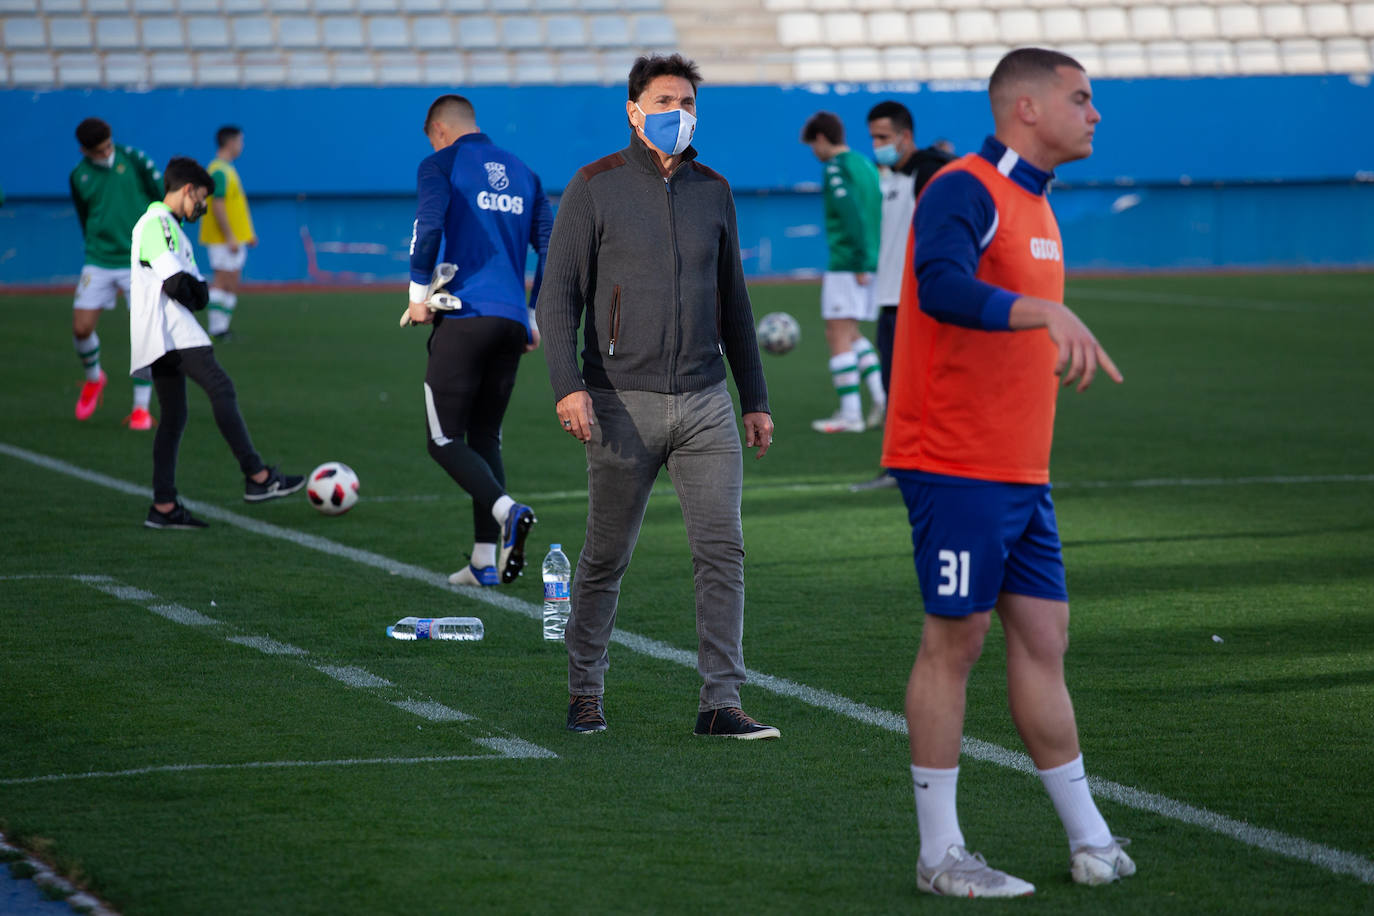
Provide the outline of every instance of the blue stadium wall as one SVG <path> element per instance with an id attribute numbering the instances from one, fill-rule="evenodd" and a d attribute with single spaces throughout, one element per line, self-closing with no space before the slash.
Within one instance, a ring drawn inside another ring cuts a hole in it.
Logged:
<path id="1" fill-rule="evenodd" d="M 1094 85 L 1103 119 L 1093 158 L 1061 168 L 1054 196 L 1071 269 L 1115 270 L 1374 266 L 1374 89 L 1367 78 L 1323 77 L 1099 80 Z M 247 151 L 240 163 L 262 242 L 250 258 L 246 280 L 272 282 L 393 280 L 405 276 L 416 163 L 430 151 L 419 127 L 434 88 L 0 92 L 0 119 L 8 142 L 0 145 L 0 185 L 8 198 L 0 211 L 0 285 L 69 284 L 80 270 L 82 243 L 67 193 L 67 175 L 79 157 L 72 130 L 82 118 L 96 114 L 113 124 L 117 141 L 141 147 L 159 162 L 179 153 L 210 159 L 216 127 L 237 122 L 247 130 Z M 723 173 L 735 187 L 746 270 L 753 276 L 801 276 L 824 264 L 817 163 L 797 138 L 805 118 L 823 107 L 842 115 L 856 150 L 869 151 L 864 114 L 878 99 L 900 98 L 916 113 L 918 143 L 948 137 L 961 152 L 976 149 L 990 124 L 982 85 L 960 82 L 702 88 L 697 143 L 703 161 Z M 579 166 L 623 146 L 628 136 L 620 87 L 466 88 L 485 131 L 531 163 L 554 198 Z"/>

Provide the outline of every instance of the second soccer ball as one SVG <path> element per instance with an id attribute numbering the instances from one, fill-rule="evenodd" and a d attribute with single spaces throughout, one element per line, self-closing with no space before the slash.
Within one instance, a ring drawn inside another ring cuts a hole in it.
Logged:
<path id="1" fill-rule="evenodd" d="M 800 339 L 800 326 L 790 314 L 783 312 L 773 312 L 764 316 L 759 323 L 757 330 L 757 336 L 761 349 L 776 355 L 786 354 L 796 347 Z"/>

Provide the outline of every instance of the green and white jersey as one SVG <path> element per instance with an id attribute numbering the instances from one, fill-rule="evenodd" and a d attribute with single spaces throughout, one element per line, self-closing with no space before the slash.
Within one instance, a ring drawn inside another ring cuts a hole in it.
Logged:
<path id="1" fill-rule="evenodd" d="M 851 150 L 845 150 L 823 164 L 825 221 L 829 254 L 827 270 L 838 272 L 858 272 L 871 273 L 877 270 L 879 255 L 882 199 L 877 169 L 867 158 Z"/>
<path id="2" fill-rule="evenodd" d="M 150 203 L 163 197 L 162 174 L 144 152 L 130 146 L 116 146 L 113 163 L 108 167 L 93 163 L 86 157 L 72 170 L 69 180 L 71 197 L 85 238 L 85 263 L 106 268 L 123 268 L 128 262 L 130 232 Z"/>
<path id="3" fill-rule="evenodd" d="M 171 209 L 160 200 L 148 205 L 146 212 L 133 227 L 130 252 L 131 288 L 129 297 L 131 342 L 131 375 L 149 377 L 148 367 L 168 351 L 211 346 L 211 340 L 189 309 L 169 297 L 163 290 L 163 282 L 181 272 L 203 279 L 198 269 L 191 243 Z"/>

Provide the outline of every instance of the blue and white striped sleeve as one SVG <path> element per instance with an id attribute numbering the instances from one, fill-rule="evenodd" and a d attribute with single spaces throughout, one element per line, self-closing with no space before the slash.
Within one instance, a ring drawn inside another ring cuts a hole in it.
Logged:
<path id="1" fill-rule="evenodd" d="M 938 176 L 930 182 L 920 197 L 914 218 L 915 234 L 915 271 L 918 283 L 920 309 L 936 320 L 965 327 L 989 330 L 1007 330 L 1011 306 L 1018 297 L 1015 293 L 976 279 L 980 256 L 996 234 L 998 215 L 991 196 L 981 182 L 967 172 L 955 171 Z"/>

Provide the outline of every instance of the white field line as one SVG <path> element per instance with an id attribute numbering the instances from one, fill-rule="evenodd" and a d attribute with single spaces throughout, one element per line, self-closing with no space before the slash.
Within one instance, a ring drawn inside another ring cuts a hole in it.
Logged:
<path id="1" fill-rule="evenodd" d="M 435 701 L 406 699 L 404 700 L 392 701 L 392 705 L 431 721 L 469 721 L 474 717 Z"/>
<path id="2" fill-rule="evenodd" d="M 307 651 L 298 647 L 260 636 L 231 636 L 226 638 L 226 641 L 252 648 L 269 655 L 307 655 Z"/>
<path id="3" fill-rule="evenodd" d="M 236 763 L 189 763 L 142 767 L 113 771 L 92 771 L 81 773 L 54 774 L 25 777 L 0 778 L 0 786 L 20 785 L 102 778 L 127 777 L 158 773 L 170 773 L 254 769 L 332 767 L 370 765 L 406 765 L 468 761 L 502 760 L 504 756 L 481 754 L 477 755 L 454 755 L 419 757 L 354 758 L 312 761 L 303 760 L 259 761 Z M 493 746 L 485 742 L 497 741 L 505 739 L 480 739 L 476 743 Z M 535 753 L 518 756 L 540 756 Z"/>
<path id="4" fill-rule="evenodd" d="M 1352 875 L 1367 884 L 1374 884 L 1374 860 L 1244 822 L 1179 801 L 1093 776 L 1089 782 L 1096 793 L 1121 804 L 1224 835 L 1249 845 L 1321 867 L 1333 873 Z M 542 611 L 537 605 L 486 589 L 449 586 L 446 576 L 367 551 L 242 516 L 214 506 L 186 501 L 187 505 L 203 515 L 265 536 L 276 538 L 463 595 L 468 598 L 538 619 Z M 746 671 L 750 685 L 905 736 L 907 727 L 901 715 L 796 682 L 752 670 Z M 148 489 L 0 442 L 0 453 L 82 480 L 150 499 Z M 611 641 L 651 657 L 694 669 L 697 654 L 623 630 L 615 630 Z M 960 751 L 968 757 L 1033 774 L 1034 766 L 1026 754 L 965 736 Z M 1293 483 L 1302 478 L 1286 478 Z"/>
<path id="5" fill-rule="evenodd" d="M 314 665 L 315 669 L 340 682 L 350 687 L 359 688 L 379 688 L 396 686 L 391 682 L 356 666 L 346 666 Z"/>

